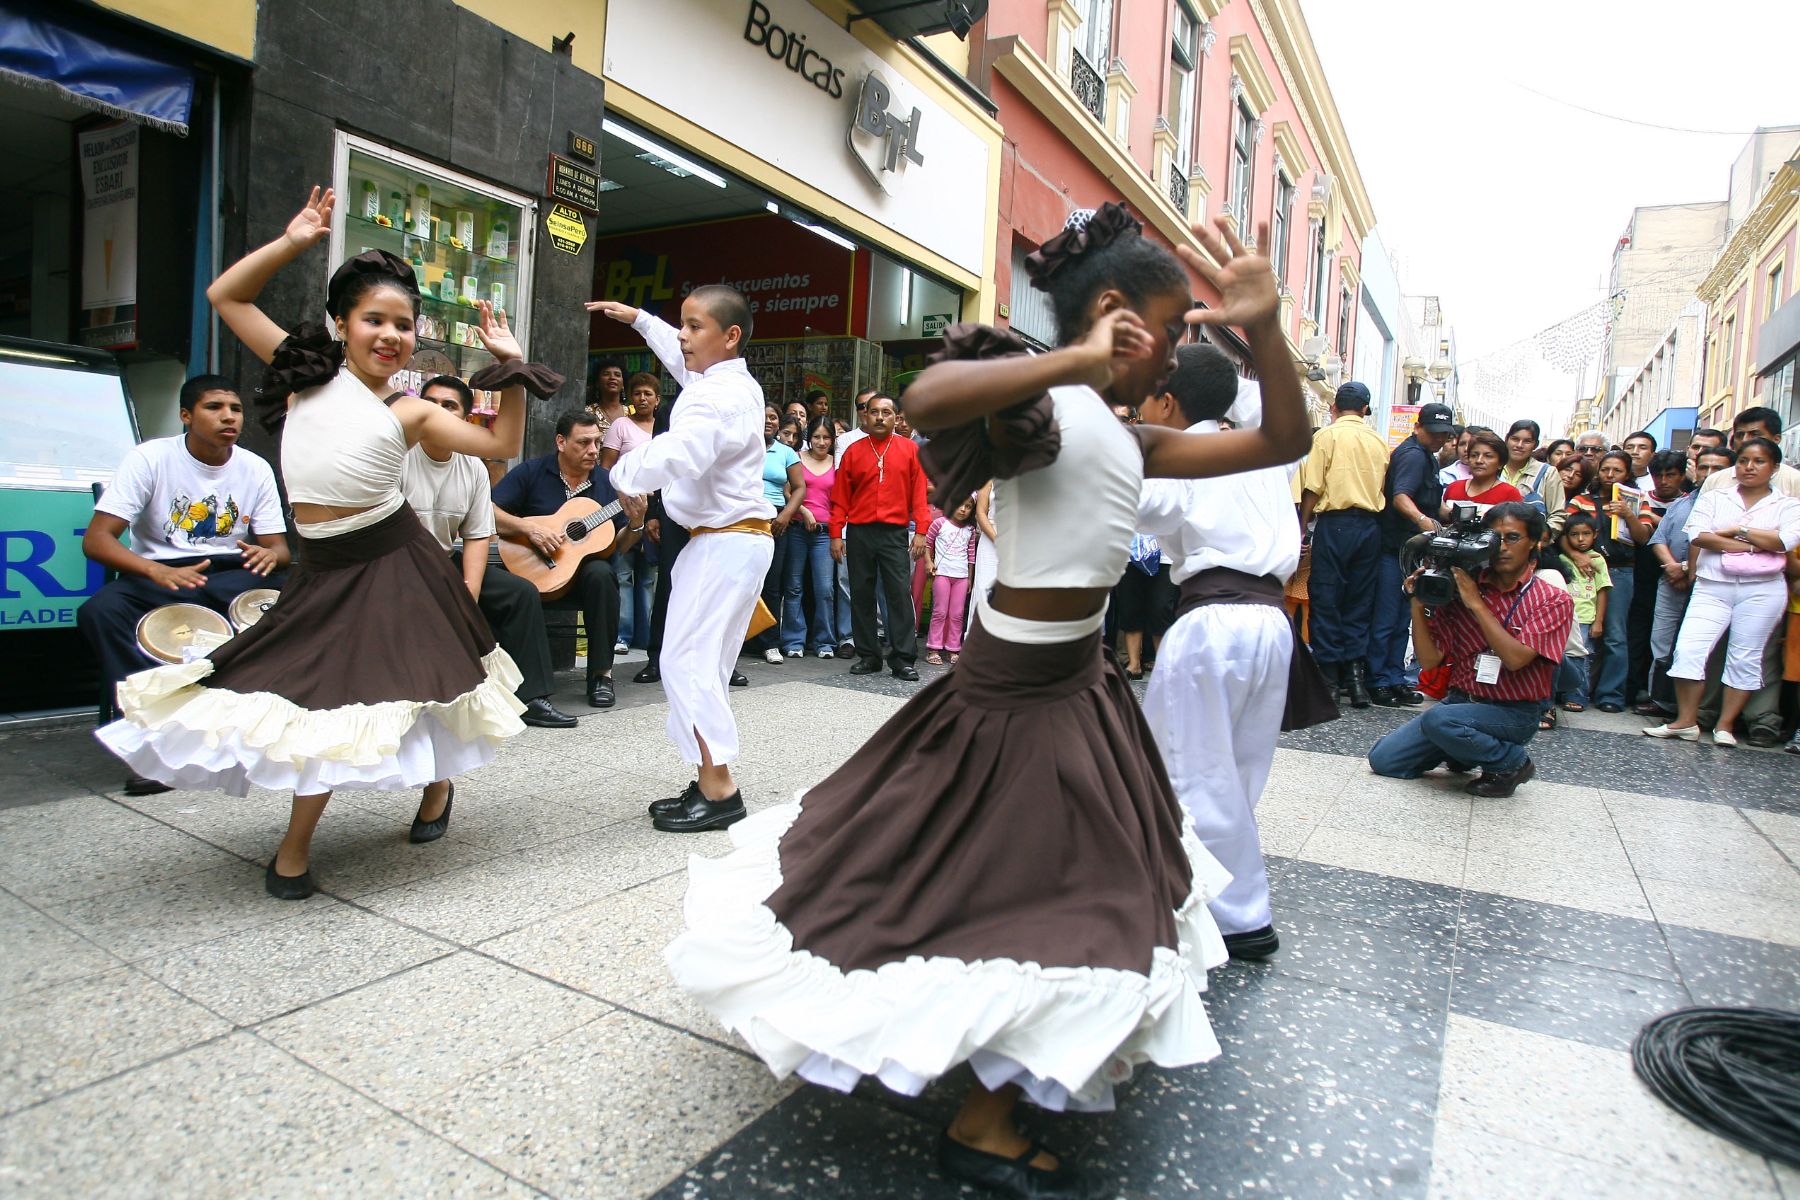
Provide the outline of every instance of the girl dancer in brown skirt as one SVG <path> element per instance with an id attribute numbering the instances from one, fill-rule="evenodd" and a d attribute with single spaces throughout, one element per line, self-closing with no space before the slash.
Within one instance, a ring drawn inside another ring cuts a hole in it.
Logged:
<path id="1" fill-rule="evenodd" d="M 775 1069 L 846 1091 L 867 1075 L 907 1095 L 966 1060 L 979 1080 L 937 1147 L 946 1174 L 1018 1197 L 1089 1195 L 1085 1178 L 1021 1136 L 1010 1118 L 1019 1095 L 1051 1109 L 1103 1110 L 1138 1062 L 1185 1066 L 1218 1054 L 1199 992 L 1226 951 L 1206 906 L 1229 878 L 1195 839 L 1120 667 L 1100 646 L 1105 597 L 1125 565 L 1144 476 L 1213 476 L 1291 461 L 1306 450 L 1310 430 L 1278 320 L 1273 271 L 1226 228 L 1194 230 L 1214 261 L 1179 252 L 1223 296 L 1220 308 L 1192 311 L 1188 273 L 1120 207 L 1109 204 L 1043 246 L 1026 268 L 1052 299 L 1063 349 L 1032 356 L 1015 336 L 975 325 L 952 328 L 946 353 L 903 396 L 912 424 L 933 436 L 924 453 L 940 495 L 962 497 L 993 476 L 998 581 L 979 606 L 957 670 L 922 690 L 837 772 L 790 803 L 739 823 L 730 856 L 690 862 L 689 927 L 665 952 L 676 978 Z M 1154 427 L 1124 428 L 1107 405 L 1142 402 L 1169 371 L 1185 323 L 1243 325 L 1263 378 L 1268 413 L 1261 428 L 1199 437 Z"/>
<path id="2" fill-rule="evenodd" d="M 497 362 L 470 379 L 475 388 L 502 391 L 499 412 L 491 431 L 462 421 L 424 400 L 405 396 L 386 406 L 390 379 L 413 355 L 419 291 L 410 265 L 384 251 L 367 251 L 332 275 L 324 302 L 337 336 L 313 322 L 289 334 L 258 308 L 255 299 L 276 271 L 328 237 L 334 195 L 316 188 L 282 235 L 224 271 L 207 295 L 230 329 L 269 367 L 263 390 L 270 425 L 282 423 L 281 463 L 302 546 L 287 586 L 266 616 L 203 659 L 135 674 L 118 685 L 121 719 L 99 731 L 100 739 L 141 774 L 180 788 L 211 787 L 244 796 L 251 785 L 294 792 L 288 833 L 265 871 L 265 887 L 280 899 L 303 899 L 315 890 L 309 866 L 311 836 L 334 788 L 409 790 L 442 781 L 426 792 L 414 829 L 439 832 L 450 816 L 451 776 L 491 761 L 500 740 L 523 729 L 513 691 L 520 678 L 445 555 L 405 503 L 399 490 L 403 459 L 412 444 L 487 458 L 509 458 L 521 449 L 525 388 L 547 395 L 562 383 L 556 372 L 524 363 L 503 313 L 481 306 L 480 337 Z"/>

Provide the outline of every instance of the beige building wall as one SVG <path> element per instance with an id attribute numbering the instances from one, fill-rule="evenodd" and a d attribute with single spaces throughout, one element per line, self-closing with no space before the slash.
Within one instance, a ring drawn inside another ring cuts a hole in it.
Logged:
<path id="1" fill-rule="evenodd" d="M 1631 378 L 1601 427 L 1612 443 L 1619 444 L 1631 432 L 1646 428 L 1657 414 L 1668 408 L 1698 407 L 1701 399 L 1700 373 L 1706 324 L 1706 306 L 1697 300 L 1689 300 Z"/>
<path id="2" fill-rule="evenodd" d="M 1617 400 L 1670 328 L 1712 266 L 1726 238 L 1727 201 L 1637 208 L 1625 233 L 1630 243 L 1615 251 L 1611 285 L 1616 313 L 1603 358 L 1602 427 L 1611 430 Z"/>

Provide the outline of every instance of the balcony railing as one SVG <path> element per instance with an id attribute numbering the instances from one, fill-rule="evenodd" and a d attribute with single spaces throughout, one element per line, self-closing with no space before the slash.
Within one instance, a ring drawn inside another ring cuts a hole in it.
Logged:
<path id="1" fill-rule="evenodd" d="M 1185 174 L 1178 166 L 1171 164 L 1169 172 L 1168 187 L 1168 194 L 1177 211 L 1184 215 L 1188 212 L 1189 182 Z"/>
<path id="2" fill-rule="evenodd" d="M 1099 71 L 1078 51 L 1071 54 L 1071 87 L 1077 97 L 1097 121 L 1105 122 L 1105 80 Z"/>

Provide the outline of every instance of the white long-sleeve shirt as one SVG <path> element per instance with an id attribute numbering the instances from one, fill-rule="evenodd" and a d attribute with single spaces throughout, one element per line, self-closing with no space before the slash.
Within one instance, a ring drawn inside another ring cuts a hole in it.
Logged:
<path id="1" fill-rule="evenodd" d="M 1154 535 L 1172 563 L 1171 578 L 1178 584 L 1208 568 L 1225 567 L 1253 575 L 1271 575 L 1285 582 L 1297 569 L 1302 541 L 1287 467 L 1278 466 L 1208 479 L 1146 479 L 1139 504 L 1139 530 Z M 1205 434 L 1219 431 L 1218 421 L 1201 421 L 1187 431 Z"/>
<path id="2" fill-rule="evenodd" d="M 621 494 L 643 495 L 661 489 L 664 512 L 684 526 L 716 528 L 770 515 L 763 493 L 764 401 L 762 389 L 741 358 L 727 359 L 697 374 L 685 368 L 676 329 L 642 309 L 632 325 L 683 388 L 672 409 L 669 429 L 622 456 L 608 474 L 612 485 Z"/>

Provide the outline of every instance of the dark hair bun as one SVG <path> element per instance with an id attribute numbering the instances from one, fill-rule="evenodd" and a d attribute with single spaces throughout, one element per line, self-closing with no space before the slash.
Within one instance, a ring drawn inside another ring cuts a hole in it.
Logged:
<path id="1" fill-rule="evenodd" d="M 1064 230 L 1026 257 L 1024 267 L 1034 287 L 1048 291 L 1051 279 L 1074 260 L 1091 251 L 1103 248 L 1122 236 L 1141 235 L 1142 225 L 1123 205 L 1108 201 L 1090 213 L 1083 209 L 1073 214 Z"/>
<path id="2" fill-rule="evenodd" d="M 407 293 L 416 306 L 420 293 L 413 268 L 404 260 L 385 250 L 374 249 L 365 251 L 347 260 L 332 275 L 327 286 L 326 310 L 334 318 L 345 317 L 345 300 L 350 297 L 351 303 L 369 287 L 381 285 L 395 286 Z"/>

